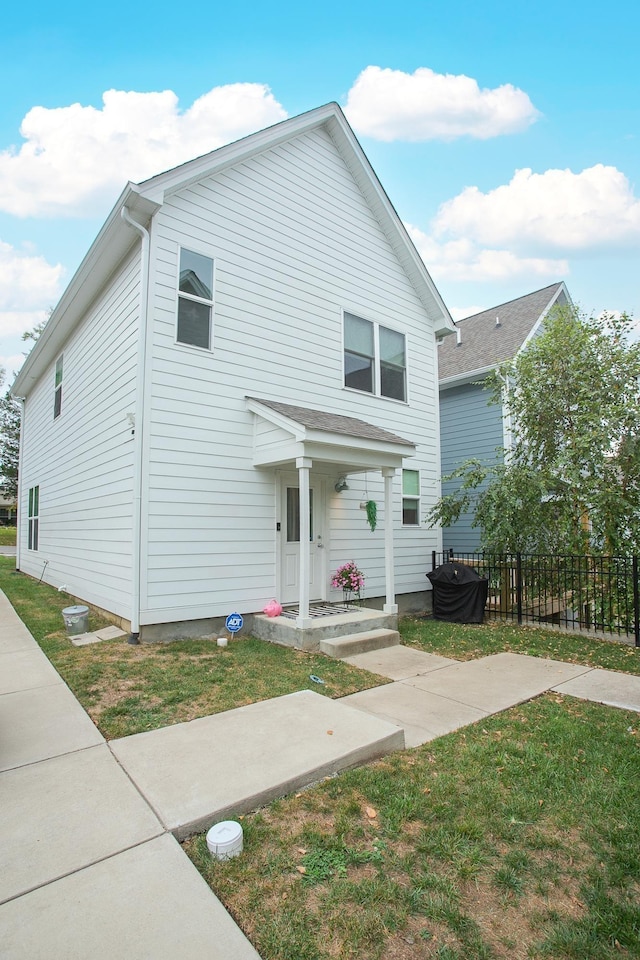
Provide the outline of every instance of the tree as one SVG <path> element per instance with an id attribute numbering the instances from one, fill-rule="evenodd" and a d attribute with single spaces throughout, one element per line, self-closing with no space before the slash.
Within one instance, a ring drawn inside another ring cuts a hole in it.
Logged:
<path id="1" fill-rule="evenodd" d="M 0 401 L 0 489 L 4 497 L 12 501 L 17 500 L 18 488 L 18 477 L 21 411 L 20 405 L 8 391 Z"/>
<path id="2" fill-rule="evenodd" d="M 8 391 L 0 400 L 0 493 L 9 500 L 16 500 L 18 492 L 18 475 L 21 419 L 21 407 Z M 31 342 L 25 356 L 38 339 L 42 332 L 51 313 L 50 309 L 46 318 L 35 324 L 32 329 L 24 332 L 21 337 L 24 342 Z M 5 379 L 5 371 L 0 368 L 0 388 L 3 384 Z"/>
<path id="3" fill-rule="evenodd" d="M 640 547 L 640 344 L 628 340 L 632 322 L 628 316 L 584 317 L 575 308 L 558 308 L 546 321 L 544 329 L 516 358 L 502 365 L 488 381 L 492 403 L 501 401 L 512 424 L 515 438 L 512 449 L 504 452 L 504 462 L 489 466 L 469 460 L 450 476 L 461 479 L 460 489 L 438 501 L 427 520 L 447 526 L 469 508 L 475 511 L 474 525 L 480 528 L 484 549 L 498 551 L 625 554 L 637 552 Z"/>

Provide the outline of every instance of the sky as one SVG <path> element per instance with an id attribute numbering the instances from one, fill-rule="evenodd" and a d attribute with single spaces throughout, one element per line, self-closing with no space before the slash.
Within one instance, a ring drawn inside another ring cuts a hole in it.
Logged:
<path id="1" fill-rule="evenodd" d="M 76 0 L 32 1 L 28 17 L 16 3 L 4 6 L 0 36 L 0 360 L 10 384 L 28 346 L 20 336 L 48 315 L 73 275 L 127 181 L 138 182 L 249 133 L 333 100 L 340 104 L 455 320 L 563 280 L 576 304 L 588 314 L 624 310 L 640 320 L 640 86 L 637 67 L 640 3 L 544 0 L 536 3 L 409 0 L 397 5 L 376 0 L 326 0 L 321 4 L 191 2 L 186 8 L 162 0 L 94 5 Z"/>

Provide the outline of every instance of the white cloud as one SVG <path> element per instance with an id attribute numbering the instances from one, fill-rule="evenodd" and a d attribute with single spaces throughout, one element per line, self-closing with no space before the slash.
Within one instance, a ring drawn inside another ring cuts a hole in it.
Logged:
<path id="1" fill-rule="evenodd" d="M 426 67 L 418 68 L 413 74 L 369 65 L 358 77 L 348 94 L 345 112 L 355 129 L 361 134 L 385 141 L 401 140 L 414 141 L 437 139 L 448 141 L 466 135 L 480 140 L 524 130 L 540 116 L 526 93 L 510 84 L 505 84 L 493 89 L 480 88 L 476 80 L 464 75 L 438 74 Z"/>
<path id="2" fill-rule="evenodd" d="M 102 214 L 107 203 L 113 202 L 127 181 L 140 181 L 252 132 L 284 119 L 287 114 L 264 84 L 238 83 L 214 88 L 195 101 L 185 112 L 180 112 L 176 94 L 170 91 L 144 93 L 110 90 L 104 93 L 102 109 L 76 104 L 54 109 L 36 106 L 27 113 L 21 127 L 23 145 L 0 152 L 0 209 L 18 216 L 85 216 Z"/>
<path id="3" fill-rule="evenodd" d="M 0 366 L 5 372 L 5 379 L 2 385 L 2 389 L 5 390 L 10 387 L 15 376 L 19 371 L 23 364 L 26 358 L 24 353 L 0 355 Z M 25 350 L 27 349 L 27 345 L 25 345 Z"/>
<path id="4" fill-rule="evenodd" d="M 433 224 L 436 236 L 462 236 L 481 244 L 515 247 L 520 250 L 545 248 L 566 252 L 640 243 L 640 201 L 634 195 L 626 176 L 615 167 L 598 164 L 576 174 L 569 170 L 550 169 L 541 174 L 534 174 L 531 169 L 518 169 L 509 183 L 483 194 L 476 186 L 468 187 L 458 195 L 441 206 Z"/>
<path id="5" fill-rule="evenodd" d="M 410 224 L 405 224 L 407 230 L 434 280 L 486 282 L 519 279 L 556 278 L 569 274 L 569 266 L 567 260 L 539 257 L 521 257 L 509 250 L 501 249 L 481 249 L 473 240 L 463 239 L 440 242 L 438 238 L 427 234 Z"/>
<path id="6" fill-rule="evenodd" d="M 51 265 L 43 257 L 17 250 L 9 244 L 0 240 L 0 334 L 13 333 L 20 330 L 21 317 L 28 317 L 27 324 L 21 329 L 27 329 L 33 325 L 32 319 L 45 313 L 46 309 L 54 305 L 60 295 L 65 271 L 61 264 Z"/>

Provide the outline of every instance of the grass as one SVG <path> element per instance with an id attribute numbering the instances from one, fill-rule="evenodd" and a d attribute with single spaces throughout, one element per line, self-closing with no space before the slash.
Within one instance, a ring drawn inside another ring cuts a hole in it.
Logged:
<path id="1" fill-rule="evenodd" d="M 309 688 L 315 692 L 335 698 L 386 682 L 381 678 L 319 654 L 311 654 L 263 642 L 249 636 L 236 638 L 225 648 L 218 648 L 212 640 L 188 640 L 162 644 L 128 645 L 126 638 L 79 647 L 73 646 L 66 634 L 61 611 L 73 601 L 53 588 L 16 571 L 13 558 L 0 558 L 0 586 L 48 657 L 107 739 L 125 736 L 224 711 L 254 702 Z M 109 621 L 92 615 L 89 621 L 90 631 L 103 626 Z M 325 681 L 321 686 L 310 680 L 311 674 Z"/>
<path id="2" fill-rule="evenodd" d="M 357 960 L 432 958 L 440 960 L 482 960 L 540 958 L 587 960 L 640 957 L 640 787 L 638 759 L 640 728 L 637 714 L 549 694 L 477 725 L 330 780 L 243 818 L 245 849 L 241 857 L 221 864 L 209 856 L 204 835 L 185 842 L 186 852 L 266 960 L 326 960 L 347 957 Z"/>
<path id="3" fill-rule="evenodd" d="M 555 631 L 540 627 L 526 626 L 497 621 L 489 621 L 481 625 L 462 625 L 430 620 L 405 618 L 401 623 L 402 640 L 405 644 L 427 652 L 462 660 L 467 660 L 506 651 L 588 665 L 594 667 L 636 674 L 640 674 L 640 649 L 622 642 L 598 640 L 575 632 Z"/>
<path id="4" fill-rule="evenodd" d="M 429 958 L 440 960 L 532 960 L 607 960 L 640 957 L 640 786 L 639 715 L 549 694 L 456 733 L 340 776 L 243 818 L 246 852 L 228 863 L 212 861 L 202 835 L 184 843 L 187 853 L 267 960 L 403 960 Z M 71 598 L 16 571 L 12 559 L 0 557 L 0 585 L 40 645 L 107 737 L 126 735 L 308 687 L 335 698 L 384 681 L 337 661 L 245 638 L 219 649 L 212 641 L 180 641 L 165 645 L 129 646 L 124 639 L 75 648 L 64 633 L 61 611 Z M 574 635 L 501 624 L 463 626 L 407 618 L 400 626 L 405 644 L 462 660 L 507 650 L 640 674 L 640 654 L 635 648 Z M 309 674 L 322 676 L 326 686 L 310 684 Z M 106 622 L 91 616 L 90 630 Z"/>
<path id="5" fill-rule="evenodd" d="M 17 528 L 14 526 L 0 526 L 0 546 L 16 546 L 16 540 Z"/>

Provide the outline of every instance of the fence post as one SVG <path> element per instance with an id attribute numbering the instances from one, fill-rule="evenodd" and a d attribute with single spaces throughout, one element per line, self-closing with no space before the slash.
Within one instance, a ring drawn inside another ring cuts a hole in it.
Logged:
<path id="1" fill-rule="evenodd" d="M 432 549 L 432 570 L 433 572 L 436 568 L 436 551 Z"/>
<path id="2" fill-rule="evenodd" d="M 517 621 L 520 626 L 523 620 L 522 613 L 522 572 L 521 555 L 519 552 L 516 556 L 516 591 L 517 613 Z"/>
<path id="3" fill-rule="evenodd" d="M 634 553 L 632 566 L 633 574 L 633 587 L 634 609 L 634 623 L 635 645 L 636 647 L 640 647 L 640 610 L 638 576 L 638 557 Z"/>

